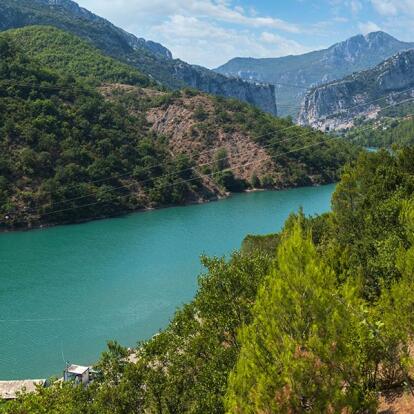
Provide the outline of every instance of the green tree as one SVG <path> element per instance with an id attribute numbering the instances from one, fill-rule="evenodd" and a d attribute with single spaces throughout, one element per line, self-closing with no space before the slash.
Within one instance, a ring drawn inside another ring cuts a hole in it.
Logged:
<path id="1" fill-rule="evenodd" d="M 297 223 L 292 232 L 285 236 L 279 247 L 275 266 L 259 293 L 253 312 L 253 323 L 243 328 L 240 334 L 242 348 L 236 368 L 230 376 L 226 402 L 229 413 L 250 413 L 267 412 L 271 413 L 330 412 L 340 412 L 345 409 L 353 410 L 375 406 L 375 401 L 364 386 L 364 377 L 358 369 L 361 351 L 357 346 L 352 346 L 356 321 L 337 289 L 335 274 L 321 259 L 309 235 L 305 235 Z"/>

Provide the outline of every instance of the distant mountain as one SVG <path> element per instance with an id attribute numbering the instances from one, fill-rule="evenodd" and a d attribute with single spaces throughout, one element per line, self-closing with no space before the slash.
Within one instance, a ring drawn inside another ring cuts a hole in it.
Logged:
<path id="1" fill-rule="evenodd" d="M 169 88 L 177 89 L 188 86 L 213 94 L 236 98 L 252 104 L 269 113 L 276 114 L 275 90 L 273 86 L 256 82 L 246 82 L 239 79 L 229 79 L 210 70 L 189 64 L 182 61 L 173 59 L 170 51 L 160 44 L 135 37 L 102 18 L 81 7 L 76 3 L 70 0 L 0 0 L 0 30 L 4 30 L 32 25 L 50 25 L 72 33 L 87 40 L 106 54 L 133 66 Z"/>
<path id="2" fill-rule="evenodd" d="M 254 79 L 260 81 L 275 84 L 278 103 L 279 114 L 297 114 L 300 103 L 308 88 L 342 78 L 355 72 L 371 68 L 398 52 L 414 48 L 414 43 L 402 42 L 383 32 L 374 32 L 365 36 L 357 35 L 343 42 L 334 45 L 327 49 L 296 56 L 290 56 L 278 58 L 259 59 L 247 58 L 237 58 L 216 69 L 217 72 L 226 75 L 250 80 Z"/>
<path id="3" fill-rule="evenodd" d="M 299 124 L 308 125 L 321 129 L 346 129 L 355 125 L 356 119 L 360 122 L 366 119 L 375 119 L 380 116 L 384 108 L 406 100 L 412 98 L 414 93 L 414 50 L 409 50 L 395 55 L 374 68 L 369 70 L 353 74 L 341 80 L 314 88 L 305 97 L 299 116 Z"/>

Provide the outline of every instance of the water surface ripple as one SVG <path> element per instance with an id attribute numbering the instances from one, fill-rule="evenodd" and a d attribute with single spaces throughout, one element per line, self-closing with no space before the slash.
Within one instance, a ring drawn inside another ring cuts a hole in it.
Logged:
<path id="1" fill-rule="evenodd" d="M 42 378 L 61 373 L 65 360 L 80 364 L 89 364 L 95 362 L 108 339 L 115 339 L 127 346 L 133 346 L 138 341 L 149 337 L 165 326 L 177 307 L 193 298 L 196 289 L 197 277 L 201 270 L 199 254 L 224 255 L 238 248 L 247 233 L 269 233 L 280 229 L 288 215 L 303 206 L 306 214 L 328 212 L 334 185 L 274 192 L 262 192 L 238 195 L 216 203 L 167 209 L 130 215 L 126 217 L 20 233 L 0 234 L 0 379 Z"/>

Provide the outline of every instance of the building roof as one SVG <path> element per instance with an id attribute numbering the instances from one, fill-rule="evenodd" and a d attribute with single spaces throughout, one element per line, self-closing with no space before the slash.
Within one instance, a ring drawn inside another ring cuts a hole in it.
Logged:
<path id="1" fill-rule="evenodd" d="M 36 391 L 36 386 L 40 385 L 44 386 L 46 383 L 46 379 L 37 379 L 33 380 L 27 380 L 5 381 L 0 381 L 0 399 L 16 399 L 18 393 L 26 392 L 27 393 L 31 393 Z"/>
<path id="2" fill-rule="evenodd" d="M 82 375 L 87 372 L 90 368 L 85 366 L 75 365 L 71 365 L 67 368 L 67 372 L 70 374 L 78 375 Z"/>

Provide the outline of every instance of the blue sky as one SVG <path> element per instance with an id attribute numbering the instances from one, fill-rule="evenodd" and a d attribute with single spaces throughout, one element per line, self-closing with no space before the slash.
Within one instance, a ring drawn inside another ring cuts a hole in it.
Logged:
<path id="1" fill-rule="evenodd" d="M 275 57 L 301 53 L 326 47 L 359 33 L 365 34 L 371 31 L 383 30 L 403 40 L 414 41 L 414 0 L 225 0 L 79 0 L 79 4 L 106 18 L 135 35 L 162 43 L 172 51 L 175 57 L 211 68 L 216 67 L 237 56 L 250 57 Z"/>

